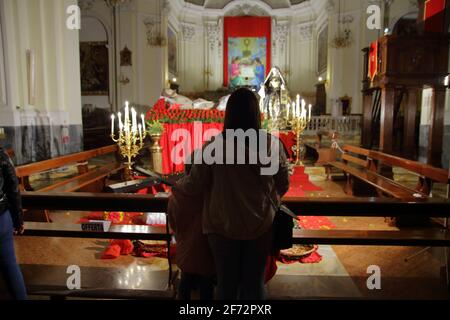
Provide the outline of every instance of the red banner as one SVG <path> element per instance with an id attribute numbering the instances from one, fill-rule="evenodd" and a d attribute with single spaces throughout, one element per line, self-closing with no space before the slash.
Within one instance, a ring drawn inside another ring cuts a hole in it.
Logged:
<path id="1" fill-rule="evenodd" d="M 271 34 L 272 22 L 270 17 L 224 17 L 224 63 L 223 67 L 224 87 L 228 86 L 229 82 L 229 59 L 228 55 L 229 51 L 229 43 L 228 39 L 231 37 L 266 37 L 266 64 L 265 73 L 267 76 L 270 71 L 271 67 Z"/>
<path id="2" fill-rule="evenodd" d="M 425 31 L 432 32 L 443 32 L 445 18 L 445 14 L 446 0 L 426 0 L 424 8 L 424 15 L 423 19 L 425 22 Z"/>
<path id="3" fill-rule="evenodd" d="M 369 58 L 368 75 L 372 82 L 373 82 L 374 79 L 378 71 L 378 41 L 374 41 L 376 42 L 371 43 L 370 47 Z"/>

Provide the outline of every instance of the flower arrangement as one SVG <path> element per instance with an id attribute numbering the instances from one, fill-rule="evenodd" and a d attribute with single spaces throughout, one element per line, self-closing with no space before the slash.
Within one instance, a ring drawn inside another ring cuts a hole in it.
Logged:
<path id="1" fill-rule="evenodd" d="M 147 131 L 150 136 L 159 135 L 163 134 L 164 130 L 164 127 L 162 123 L 158 120 L 154 120 L 152 121 L 148 121 L 147 124 Z"/>

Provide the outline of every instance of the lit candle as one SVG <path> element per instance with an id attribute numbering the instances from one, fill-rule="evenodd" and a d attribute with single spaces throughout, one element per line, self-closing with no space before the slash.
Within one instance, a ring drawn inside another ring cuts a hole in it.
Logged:
<path id="1" fill-rule="evenodd" d="M 111 115 L 111 135 L 114 135 L 114 129 L 115 115 L 113 115 L 115 114 Z"/>
<path id="2" fill-rule="evenodd" d="M 132 132 L 137 132 L 137 114 L 134 108 L 131 108 L 132 118 Z"/>
<path id="3" fill-rule="evenodd" d="M 122 117 L 121 119 L 122 115 L 119 111 L 118 115 L 119 125 L 119 129 L 121 132 L 123 128 Z"/>
<path id="4" fill-rule="evenodd" d="M 296 98 L 297 114 L 298 117 L 300 114 L 299 109 L 300 111 L 300 95 L 298 94 Z"/>
<path id="5" fill-rule="evenodd" d="M 286 107 L 286 117 L 288 121 L 289 119 L 289 118 L 290 114 L 289 116 L 290 110 L 290 104 L 288 103 Z"/>
<path id="6" fill-rule="evenodd" d="M 311 122 L 312 114 L 312 106 L 313 105 L 309 104 L 309 119 Z"/>
<path id="7" fill-rule="evenodd" d="M 128 132 L 129 130 L 129 104 L 127 100 L 125 104 L 126 105 L 125 107 L 124 124 L 125 128 L 125 132 Z"/>
<path id="8" fill-rule="evenodd" d="M 140 123 L 138 126 L 139 135 L 141 140 L 142 140 L 142 126 Z"/>
<path id="9" fill-rule="evenodd" d="M 302 115 L 303 113 L 306 117 L 306 102 L 303 98 L 301 102 L 302 104 Z"/>
<path id="10" fill-rule="evenodd" d="M 146 131 L 145 120 L 144 114 L 141 114 L 142 125 L 142 129 L 144 133 Z"/>

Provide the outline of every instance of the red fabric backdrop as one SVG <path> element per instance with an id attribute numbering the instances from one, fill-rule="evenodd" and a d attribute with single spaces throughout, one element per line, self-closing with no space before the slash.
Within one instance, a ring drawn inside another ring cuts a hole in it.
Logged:
<path id="1" fill-rule="evenodd" d="M 224 22 L 224 87 L 228 86 L 228 37 L 267 37 L 267 58 L 266 75 L 270 72 L 271 66 L 271 26 L 272 22 L 270 17 L 224 17 Z"/>
<path id="2" fill-rule="evenodd" d="M 441 32 L 443 31 L 445 15 L 446 0 L 427 0 L 425 3 L 424 14 L 425 30 L 431 32 Z"/>

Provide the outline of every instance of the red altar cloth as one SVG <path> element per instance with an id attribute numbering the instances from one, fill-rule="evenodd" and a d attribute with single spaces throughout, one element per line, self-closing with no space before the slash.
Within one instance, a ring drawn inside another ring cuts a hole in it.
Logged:
<path id="1" fill-rule="evenodd" d="M 162 153 L 163 174 L 165 175 L 177 173 L 184 171 L 184 161 L 193 151 L 201 148 L 206 141 L 223 131 L 223 123 L 212 123 L 188 122 L 190 123 L 174 124 L 164 124 L 164 132 L 161 139 Z M 292 132 L 273 134 L 281 140 L 285 147 L 289 158 L 293 159 L 293 153 L 292 148 L 295 143 L 295 136 Z"/>
<path id="2" fill-rule="evenodd" d="M 162 153 L 163 170 L 162 174 L 172 174 L 184 171 L 184 161 L 193 151 L 201 148 L 206 141 L 218 134 L 223 130 L 223 123 L 214 123 L 188 122 L 190 123 L 174 124 L 164 124 L 164 133 L 161 139 Z M 184 151 L 181 146 L 185 145 Z M 178 149 L 174 148 L 178 145 Z"/>

